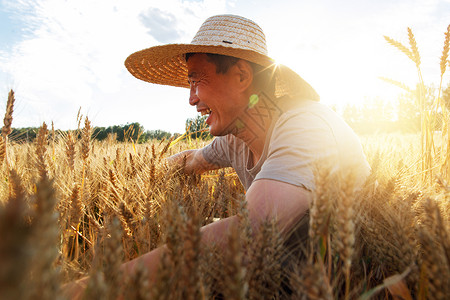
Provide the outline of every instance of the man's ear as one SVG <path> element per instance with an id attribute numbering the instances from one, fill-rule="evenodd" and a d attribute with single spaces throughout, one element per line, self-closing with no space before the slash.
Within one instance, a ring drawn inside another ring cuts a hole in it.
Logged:
<path id="1" fill-rule="evenodd" d="M 243 89 L 241 90 L 245 90 L 249 88 L 253 81 L 253 70 L 249 62 L 241 59 L 234 65 L 237 67 L 239 78 L 239 86 Z"/>

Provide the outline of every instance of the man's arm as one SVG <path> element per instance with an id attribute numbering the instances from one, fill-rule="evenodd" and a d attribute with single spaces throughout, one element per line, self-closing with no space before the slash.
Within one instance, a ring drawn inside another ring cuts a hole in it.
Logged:
<path id="1" fill-rule="evenodd" d="M 221 167 L 210 163 L 206 161 L 202 153 L 202 149 L 193 149 L 191 150 L 186 150 L 169 157 L 168 161 L 171 166 L 182 166 L 184 158 L 186 161 L 184 168 L 184 171 L 189 174 L 199 174 L 203 173 L 207 171 L 218 169 Z"/>
<path id="2" fill-rule="evenodd" d="M 309 207 L 312 197 L 311 192 L 301 187 L 279 181 L 268 179 L 261 179 L 253 182 L 246 195 L 247 207 L 251 225 L 254 230 L 258 230 L 260 225 L 265 221 L 275 218 L 278 229 L 283 232 L 289 231 L 305 214 Z M 202 227 L 202 241 L 206 243 L 216 243 L 223 247 L 227 246 L 227 234 L 232 226 L 237 222 L 236 216 L 234 216 L 214 222 Z"/>
<path id="3" fill-rule="evenodd" d="M 279 230 L 285 232 L 292 228 L 295 224 L 307 211 L 312 197 L 310 192 L 303 188 L 282 182 L 268 179 L 262 179 L 253 182 L 246 195 L 247 205 L 251 225 L 254 230 L 258 230 L 260 225 L 268 219 L 275 218 Z M 201 228 L 202 237 L 201 242 L 208 245 L 215 244 L 221 248 L 228 247 L 228 235 L 232 227 L 237 225 L 238 220 L 236 216 L 226 218 L 216 221 Z M 159 266 L 161 254 L 166 249 L 164 245 L 146 254 L 123 265 L 124 270 L 129 274 L 135 269 L 137 263 L 143 264 L 148 268 L 151 283 L 155 279 L 158 266 Z"/>
<path id="4" fill-rule="evenodd" d="M 277 221 L 278 229 L 282 231 L 289 230 L 306 212 L 312 199 L 311 192 L 301 187 L 275 180 L 269 179 L 261 179 L 253 182 L 246 195 L 247 205 L 253 227 L 258 227 L 264 220 L 273 218 Z"/>
<path id="5" fill-rule="evenodd" d="M 285 232 L 292 228 L 299 219 L 304 215 L 308 208 L 312 197 L 310 192 L 303 188 L 291 184 L 269 179 L 261 179 L 253 182 L 246 195 L 247 205 L 249 213 L 250 222 L 254 230 L 258 230 L 260 225 L 266 220 L 274 217 L 277 221 L 278 230 Z M 231 227 L 236 226 L 238 220 L 236 216 L 232 216 L 209 224 L 201 228 L 202 238 L 202 243 L 209 245 L 215 244 L 222 248 L 227 247 L 228 237 Z M 143 264 L 147 269 L 149 273 L 149 280 L 151 285 L 155 281 L 162 254 L 167 249 L 164 245 L 122 265 L 122 269 L 125 273 L 125 276 L 130 276 L 135 270 L 138 264 Z M 80 299 L 87 284 L 88 278 L 86 277 L 65 287 L 65 292 L 73 299 Z"/>

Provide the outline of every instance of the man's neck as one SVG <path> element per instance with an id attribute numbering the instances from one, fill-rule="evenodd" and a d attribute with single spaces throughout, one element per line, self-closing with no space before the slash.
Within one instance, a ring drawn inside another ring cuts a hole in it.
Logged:
<path id="1" fill-rule="evenodd" d="M 266 139 L 270 138 L 268 135 L 273 122 L 276 121 L 282 112 L 281 108 L 277 105 L 276 100 L 268 97 L 264 93 L 260 93 L 258 97 L 250 101 L 251 104 L 239 121 L 238 127 L 240 127 L 234 135 L 246 143 L 253 155 L 253 159 L 255 164 L 260 158 L 263 152 L 266 140 Z"/>
<path id="2" fill-rule="evenodd" d="M 268 134 L 269 128 L 260 129 L 253 127 L 243 131 L 235 136 L 240 139 L 248 146 L 253 155 L 253 159 L 255 164 L 260 158 L 263 152 L 266 139 Z"/>

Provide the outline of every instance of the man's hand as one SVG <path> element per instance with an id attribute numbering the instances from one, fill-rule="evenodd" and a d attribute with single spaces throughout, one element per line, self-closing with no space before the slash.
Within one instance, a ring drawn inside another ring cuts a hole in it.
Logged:
<path id="1" fill-rule="evenodd" d="M 202 149 L 194 149 L 192 150 L 187 150 L 176 154 L 168 158 L 168 162 L 170 166 L 175 167 L 183 167 L 184 172 L 188 174 L 201 174 L 207 171 L 218 169 L 221 167 L 210 163 L 205 160 L 202 153 Z"/>

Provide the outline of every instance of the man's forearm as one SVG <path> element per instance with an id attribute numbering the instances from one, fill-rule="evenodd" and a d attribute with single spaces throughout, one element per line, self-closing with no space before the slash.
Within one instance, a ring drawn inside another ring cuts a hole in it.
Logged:
<path id="1" fill-rule="evenodd" d="M 172 156 L 168 158 L 168 162 L 171 167 L 177 167 L 182 168 L 185 173 L 190 174 L 201 174 L 205 172 L 210 170 L 214 170 L 220 168 L 219 166 L 209 163 L 204 158 L 202 153 L 202 149 L 195 149 L 191 150 L 186 150 Z"/>
<path id="2" fill-rule="evenodd" d="M 180 167 L 184 165 L 182 164 L 185 164 L 184 168 L 185 172 L 189 173 L 190 170 L 186 170 L 186 164 L 187 166 L 189 160 L 193 154 L 194 151 L 197 151 L 195 150 L 186 150 L 179 153 L 175 154 L 171 156 L 167 159 L 168 162 L 170 167 Z"/>

